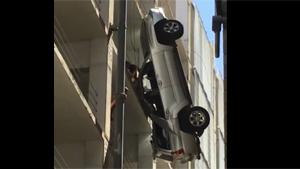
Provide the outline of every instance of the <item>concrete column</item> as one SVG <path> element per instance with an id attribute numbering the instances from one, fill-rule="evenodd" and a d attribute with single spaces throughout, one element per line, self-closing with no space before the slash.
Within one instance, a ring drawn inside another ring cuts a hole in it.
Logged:
<path id="1" fill-rule="evenodd" d="M 139 134 L 138 137 L 138 168 L 145 168 L 150 169 L 148 168 L 153 168 L 153 164 L 152 149 L 150 142 L 151 138 L 151 135 L 147 134 Z"/>
<path id="2" fill-rule="evenodd" d="M 106 88 L 106 96 L 105 94 L 106 100 L 106 106 L 105 113 L 106 111 L 105 118 L 105 126 L 103 130 L 105 131 L 105 134 L 108 140 L 110 139 L 111 119 L 111 102 L 109 102 L 113 99 L 111 98 L 112 94 L 112 79 L 113 71 L 112 73 L 113 65 L 113 59 L 116 55 L 116 54 L 113 49 L 112 41 L 110 39 L 109 43 L 110 42 L 108 46 L 107 59 L 107 67 L 106 72 L 107 70 L 106 76 L 107 74 Z"/>
<path id="3" fill-rule="evenodd" d="M 107 102 L 106 97 L 107 93 L 106 88 L 108 80 L 108 76 L 107 73 L 109 68 L 108 67 L 107 47 L 106 38 L 97 38 L 99 39 L 94 39 L 90 41 L 90 65 L 89 98 L 89 102 L 92 107 L 93 113 L 95 114 L 97 121 L 99 124 L 102 130 L 105 128 L 104 124 L 105 124 L 106 102 Z"/>

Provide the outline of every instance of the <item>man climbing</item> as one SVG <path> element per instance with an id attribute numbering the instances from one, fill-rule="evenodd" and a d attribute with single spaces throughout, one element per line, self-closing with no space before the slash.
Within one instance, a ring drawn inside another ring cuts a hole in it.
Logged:
<path id="1" fill-rule="evenodd" d="M 108 144 L 106 156 L 104 161 L 103 168 L 112 168 L 113 164 L 113 159 L 112 157 L 114 149 L 113 145 L 114 145 L 112 137 L 114 134 L 114 128 L 113 130 L 115 119 L 114 121 L 115 113 L 115 108 L 118 101 L 125 102 L 125 101 L 127 98 L 128 91 L 128 87 L 125 87 L 125 93 L 122 93 L 113 97 L 111 101 L 111 119 L 110 136 L 111 136 Z M 128 62 L 126 62 L 127 73 L 129 76 L 131 82 L 133 83 L 137 82 L 138 76 L 138 67 L 135 65 Z"/>
<path id="2" fill-rule="evenodd" d="M 111 105 L 111 113 L 110 136 L 111 136 L 109 141 L 108 144 L 106 156 L 104 161 L 103 168 L 111 168 L 113 165 L 113 157 L 112 159 L 113 151 L 113 141 L 112 136 L 114 135 L 113 131 L 114 132 L 113 128 L 114 124 L 115 120 L 114 122 L 115 110 L 114 112 L 116 105 L 117 101 L 119 101 L 119 100 L 123 102 L 127 99 L 127 95 L 128 89 L 129 88 L 125 87 L 125 93 L 123 93 L 112 98 Z"/>

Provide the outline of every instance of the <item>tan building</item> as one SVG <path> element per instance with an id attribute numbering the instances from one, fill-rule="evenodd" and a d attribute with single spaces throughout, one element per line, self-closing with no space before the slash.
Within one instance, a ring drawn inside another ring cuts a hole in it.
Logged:
<path id="1" fill-rule="evenodd" d="M 117 33 L 115 32 L 109 35 L 109 25 L 118 25 L 118 1 L 110 0 L 54 0 L 54 15 L 54 85 L 55 89 L 54 106 L 55 125 L 54 168 L 101 168 L 106 155 L 107 144 L 110 137 L 111 101 L 116 93 L 116 62 L 118 50 Z M 151 130 L 130 84 L 126 81 L 129 91 L 125 109 L 124 163 L 124 168 L 201 168 L 220 169 L 225 168 L 225 144 L 223 136 L 224 130 L 224 114 L 223 81 L 217 74 L 214 67 L 214 45 L 209 42 L 200 17 L 193 3 L 189 0 L 129 0 L 128 5 L 127 51 L 127 60 L 137 65 L 142 65 L 142 57 L 140 49 L 139 32 L 142 17 L 153 7 L 158 6 L 163 7 L 167 17 L 177 19 L 183 23 L 185 30 L 183 37 L 177 41 L 178 50 L 194 104 L 204 107 L 209 111 L 211 118 L 210 124 L 201 138 L 202 158 L 185 164 L 177 163 L 170 165 L 160 160 L 153 161 L 150 140 Z"/>

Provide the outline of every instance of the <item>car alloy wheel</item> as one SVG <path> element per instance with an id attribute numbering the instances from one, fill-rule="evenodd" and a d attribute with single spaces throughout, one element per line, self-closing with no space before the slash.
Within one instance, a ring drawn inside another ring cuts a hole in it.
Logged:
<path id="1" fill-rule="evenodd" d="M 189 117 L 189 121 L 193 126 L 197 127 L 201 127 L 204 123 L 206 119 L 204 113 L 200 111 L 195 111 L 191 113 Z"/>
<path id="2" fill-rule="evenodd" d="M 178 27 L 180 27 L 178 22 L 172 21 L 173 20 L 166 22 L 163 28 L 164 31 L 168 33 L 173 33 L 178 32 L 180 28 Z"/>
<path id="3" fill-rule="evenodd" d="M 192 107 L 186 107 L 179 112 L 178 116 L 180 127 L 181 130 L 183 131 L 194 135 L 195 134 L 199 136 L 203 134 L 203 132 L 207 127 L 209 125 L 210 119 L 208 111 L 202 107 L 196 106 Z"/>
<path id="4" fill-rule="evenodd" d="M 157 39 L 159 43 L 165 44 L 167 45 L 171 45 L 175 43 L 175 39 L 176 40 L 183 36 L 184 31 L 184 27 L 183 26 L 179 21 L 175 20 L 161 19 L 163 20 L 158 21 L 154 26 L 156 34 Z"/>

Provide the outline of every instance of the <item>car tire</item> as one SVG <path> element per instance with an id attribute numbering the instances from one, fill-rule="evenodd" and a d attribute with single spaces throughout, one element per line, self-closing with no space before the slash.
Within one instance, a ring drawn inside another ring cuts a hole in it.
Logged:
<path id="1" fill-rule="evenodd" d="M 184 31 L 184 27 L 183 26 L 179 21 L 175 20 L 170 20 L 164 19 L 162 20 L 161 20 L 155 24 L 155 28 L 157 39 L 160 43 L 169 45 L 172 44 L 183 35 Z"/>
<path id="2" fill-rule="evenodd" d="M 185 109 L 178 114 L 179 124 L 180 122 L 180 127 L 182 131 L 200 136 L 203 134 L 204 129 L 206 129 L 209 124 L 210 120 L 209 114 L 207 110 L 201 107 L 197 106 L 194 107 Z"/>

